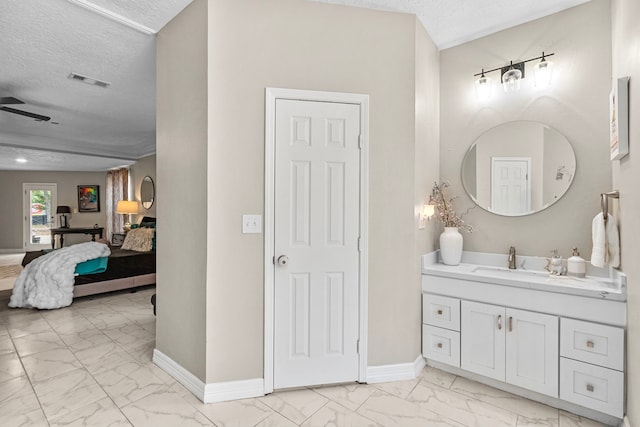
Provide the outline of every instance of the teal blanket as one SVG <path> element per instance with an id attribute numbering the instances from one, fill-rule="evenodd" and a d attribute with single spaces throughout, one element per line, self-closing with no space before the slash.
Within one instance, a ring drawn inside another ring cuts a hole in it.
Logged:
<path id="1" fill-rule="evenodd" d="M 102 273 L 106 271 L 108 262 L 108 257 L 101 257 L 82 262 L 77 264 L 75 270 L 75 275 L 82 275 Z"/>

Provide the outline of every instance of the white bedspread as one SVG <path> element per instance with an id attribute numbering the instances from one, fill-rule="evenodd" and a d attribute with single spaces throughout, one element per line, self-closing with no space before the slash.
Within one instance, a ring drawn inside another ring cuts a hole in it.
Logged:
<path id="1" fill-rule="evenodd" d="M 70 305 L 73 298 L 74 276 L 75 268 L 78 263 L 93 259 L 110 255 L 110 250 L 108 246 L 102 243 L 94 242 L 88 242 L 70 246 L 56 250 L 35 259 L 26 266 L 15 282 L 9 306 L 14 307 L 49 309 L 64 307 Z"/>

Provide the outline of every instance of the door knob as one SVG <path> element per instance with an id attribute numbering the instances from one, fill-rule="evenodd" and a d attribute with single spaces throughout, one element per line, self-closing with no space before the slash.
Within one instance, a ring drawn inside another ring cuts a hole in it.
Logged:
<path id="1" fill-rule="evenodd" d="M 286 255 L 282 255 L 278 257 L 277 261 L 278 265 L 282 266 L 286 266 L 288 264 L 289 260 L 287 256 Z"/>

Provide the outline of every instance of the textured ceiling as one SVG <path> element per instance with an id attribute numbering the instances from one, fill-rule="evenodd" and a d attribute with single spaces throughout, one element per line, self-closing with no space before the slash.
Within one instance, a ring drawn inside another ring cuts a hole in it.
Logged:
<path id="1" fill-rule="evenodd" d="M 12 96 L 24 101 L 25 105 L 10 105 L 10 107 L 48 116 L 56 123 L 37 122 L 32 119 L 0 111 L 0 146 L 26 147 L 116 158 L 111 163 L 123 158 L 134 159 L 155 152 L 155 36 L 142 33 L 66 0 L 1 0 L 0 5 L 0 54 L 2 61 L 0 76 L 0 97 Z M 192 1 L 190 0 L 90 0 L 93 4 L 157 31 Z M 71 71 L 111 83 L 109 88 L 92 86 L 67 78 Z M 34 168 L 40 168 L 37 161 L 27 163 Z M 54 151 L 50 157 L 63 156 Z"/>
<path id="2" fill-rule="evenodd" d="M 422 23 L 436 45 L 440 49 L 444 49 L 517 25 L 584 3 L 591 0 L 309 0 L 320 2 L 415 14 Z"/>
<path id="3" fill-rule="evenodd" d="M 103 171 L 115 168 L 129 166 L 135 162 L 132 160 L 125 160 L 58 152 L 54 152 L 14 147 L 0 146 L 0 170 L 17 170 L 60 171 Z M 27 159 L 27 163 L 20 163 L 15 161 L 19 158 Z"/>
<path id="4" fill-rule="evenodd" d="M 193 0 L 0 0 L 0 97 L 14 96 L 26 103 L 10 107 L 52 117 L 51 122 L 37 122 L 32 119 L 0 111 L 0 169 L 43 170 L 93 170 L 122 165 L 123 159 L 133 160 L 155 152 L 155 37 L 124 25 L 78 4 L 85 3 L 91 8 L 110 12 L 126 20 L 139 24 L 157 32 Z M 310 0 L 331 3 L 416 14 L 440 49 L 445 48 L 582 3 L 589 0 Z M 67 78 L 71 71 L 111 83 L 109 88 L 88 85 Z M 20 165 L 13 164 L 16 147 L 30 148 L 20 154 L 30 162 Z M 75 157 L 65 153 L 89 154 L 89 157 Z M 61 166 L 65 161 L 70 165 L 66 168 Z"/>

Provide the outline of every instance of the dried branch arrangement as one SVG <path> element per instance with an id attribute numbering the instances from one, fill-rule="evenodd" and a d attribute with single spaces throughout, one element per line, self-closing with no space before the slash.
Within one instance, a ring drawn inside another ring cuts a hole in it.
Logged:
<path id="1" fill-rule="evenodd" d="M 449 186 L 449 182 L 443 182 L 439 184 L 435 182 L 429 201 L 430 204 L 435 206 L 435 215 L 438 221 L 445 227 L 454 227 L 461 228 L 469 232 L 473 232 L 473 228 L 471 225 L 465 224 L 462 218 L 464 214 L 459 215 L 455 212 L 453 202 L 459 196 L 454 196 L 450 198 L 446 195 L 446 190 Z"/>

